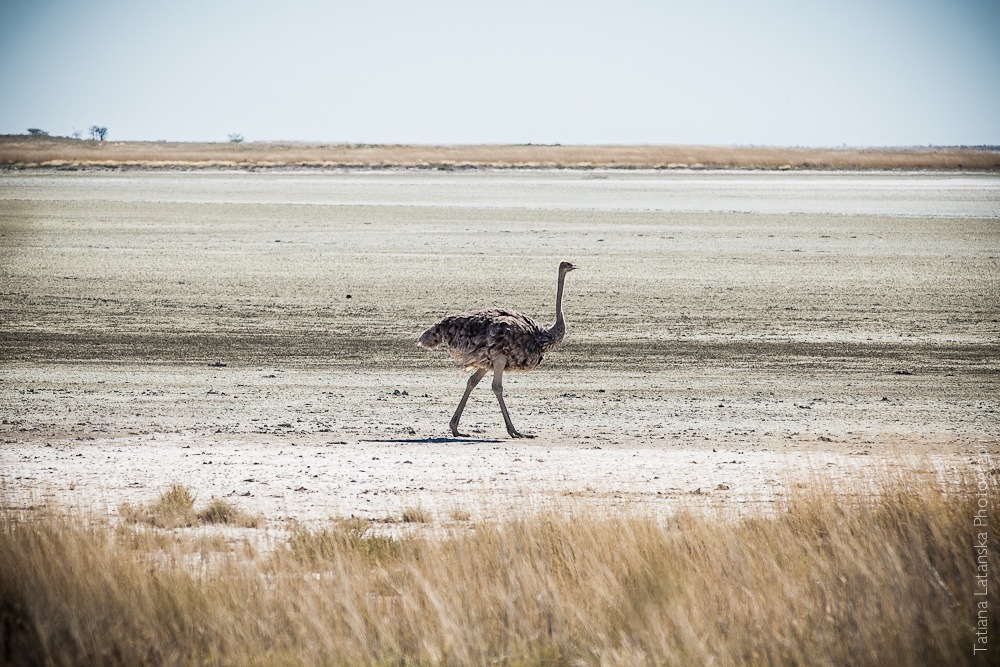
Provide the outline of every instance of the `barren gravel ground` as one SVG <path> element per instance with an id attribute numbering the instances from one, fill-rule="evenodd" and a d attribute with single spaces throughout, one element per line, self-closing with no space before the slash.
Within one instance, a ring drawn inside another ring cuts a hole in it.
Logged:
<path id="1" fill-rule="evenodd" d="M 757 509 L 798 484 L 826 483 L 850 490 L 908 460 L 934 469 L 946 479 L 967 475 L 980 446 L 998 455 L 1000 176 L 918 173 L 550 172 L 41 172 L 0 174 L 0 493 L 17 503 L 50 499 L 98 510 L 153 498 L 171 481 L 186 483 L 202 500 L 221 495 L 276 522 L 286 517 L 310 522 L 345 513 L 382 518 L 419 505 L 445 523 L 455 508 L 479 516 L 567 501 L 657 513 L 688 504 Z M 567 341 L 534 373 L 504 377 L 514 423 L 536 439 L 509 440 L 487 381 L 474 393 L 462 421 L 474 438 L 451 440 L 446 425 L 466 381 L 444 354 L 415 348 L 418 333 L 445 313 L 490 306 L 514 307 L 549 323 L 553 318 L 556 265 L 565 258 L 582 266 L 567 278 Z"/>

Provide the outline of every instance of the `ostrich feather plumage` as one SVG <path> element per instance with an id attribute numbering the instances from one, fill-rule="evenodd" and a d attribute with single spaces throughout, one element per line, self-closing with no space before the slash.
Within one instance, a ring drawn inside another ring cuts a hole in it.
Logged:
<path id="1" fill-rule="evenodd" d="M 562 342 L 566 331 L 562 308 L 565 274 L 577 268 L 568 261 L 559 264 L 556 301 L 556 321 L 550 328 L 543 327 L 530 317 L 512 310 L 494 308 L 447 316 L 430 327 L 418 337 L 417 344 L 427 349 L 434 349 L 445 344 L 449 353 L 464 369 L 475 369 L 467 384 L 466 390 L 450 423 L 452 433 L 459 437 L 458 424 L 471 391 L 490 369 L 494 372 L 493 386 L 509 433 L 512 437 L 530 437 L 518 432 L 511 422 L 503 397 L 502 374 L 505 370 L 518 371 L 529 371 L 537 367 L 546 355 Z"/>

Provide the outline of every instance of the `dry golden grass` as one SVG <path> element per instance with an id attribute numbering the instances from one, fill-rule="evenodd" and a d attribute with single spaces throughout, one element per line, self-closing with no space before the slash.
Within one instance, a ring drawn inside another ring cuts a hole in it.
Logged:
<path id="1" fill-rule="evenodd" d="M 0 137 L 0 168 L 272 168 L 279 167 L 434 168 L 453 169 L 491 167 L 502 168 L 619 168 L 623 169 L 714 168 L 770 169 L 937 169 L 1000 170 L 1000 151 L 997 147 L 809 148 L 688 146 L 556 145 L 456 145 L 452 146 L 286 143 L 238 143 L 101 142 L 49 137 L 9 135 Z"/>
<path id="2" fill-rule="evenodd" d="M 179 484 L 173 484 L 154 502 L 145 506 L 133 506 L 126 503 L 119 507 L 119 514 L 123 520 L 133 523 L 144 523 L 157 528 L 173 528 L 190 527 L 202 524 L 226 524 L 234 526 L 255 528 L 263 525 L 263 517 L 250 515 L 222 499 L 213 498 L 208 506 L 199 512 L 194 510 L 195 497 L 187 488 Z"/>
<path id="3" fill-rule="evenodd" d="M 451 510 L 450 515 L 451 520 L 455 522 L 465 522 L 471 520 L 471 513 L 464 509 L 456 507 Z"/>
<path id="4" fill-rule="evenodd" d="M 401 520 L 405 523 L 431 523 L 431 516 L 429 512 L 419 507 L 410 508 L 404 509 L 401 516 Z"/>
<path id="5" fill-rule="evenodd" d="M 772 517 L 728 518 L 712 513 L 683 512 L 670 519 L 596 516 L 585 511 L 551 512 L 466 526 L 445 537 L 390 538 L 368 521 L 346 518 L 317 531 L 295 526 L 278 549 L 265 554 L 237 545 L 220 553 L 207 546 L 194 561 L 186 537 L 173 532 L 144 544 L 132 531 L 58 515 L 0 512 L 0 664 L 493 664 L 692 664 L 949 665 L 972 664 L 977 601 L 988 599 L 989 651 L 998 650 L 1000 575 L 991 554 L 988 598 L 975 597 L 976 565 L 974 516 L 978 510 L 975 481 L 943 488 L 931 478 L 912 471 L 895 477 L 884 475 L 876 491 L 836 489 L 818 482 L 799 492 Z M 997 525 L 1000 491 L 994 471 L 986 495 L 989 520 Z M 989 554 L 1000 549 L 996 529 L 989 531 Z"/>

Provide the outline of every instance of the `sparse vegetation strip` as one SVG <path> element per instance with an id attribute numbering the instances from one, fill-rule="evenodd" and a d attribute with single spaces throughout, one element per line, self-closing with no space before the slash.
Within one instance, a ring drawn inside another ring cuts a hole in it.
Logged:
<path id="1" fill-rule="evenodd" d="M 1000 170 L 1000 146 L 968 147 L 798 148 L 739 146 L 603 145 L 447 145 L 338 144 L 234 141 L 213 143 L 91 141 L 35 134 L 0 136 L 0 169 L 283 169 L 287 168 L 436 169 L 650 169 L 879 170 Z"/>

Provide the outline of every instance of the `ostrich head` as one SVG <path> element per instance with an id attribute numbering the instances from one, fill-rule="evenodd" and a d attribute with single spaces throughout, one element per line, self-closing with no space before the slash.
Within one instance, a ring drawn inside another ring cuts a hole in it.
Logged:
<path id="1" fill-rule="evenodd" d="M 559 264 L 559 270 L 560 274 L 564 274 L 576 269 L 579 268 L 570 262 L 564 261 Z"/>

